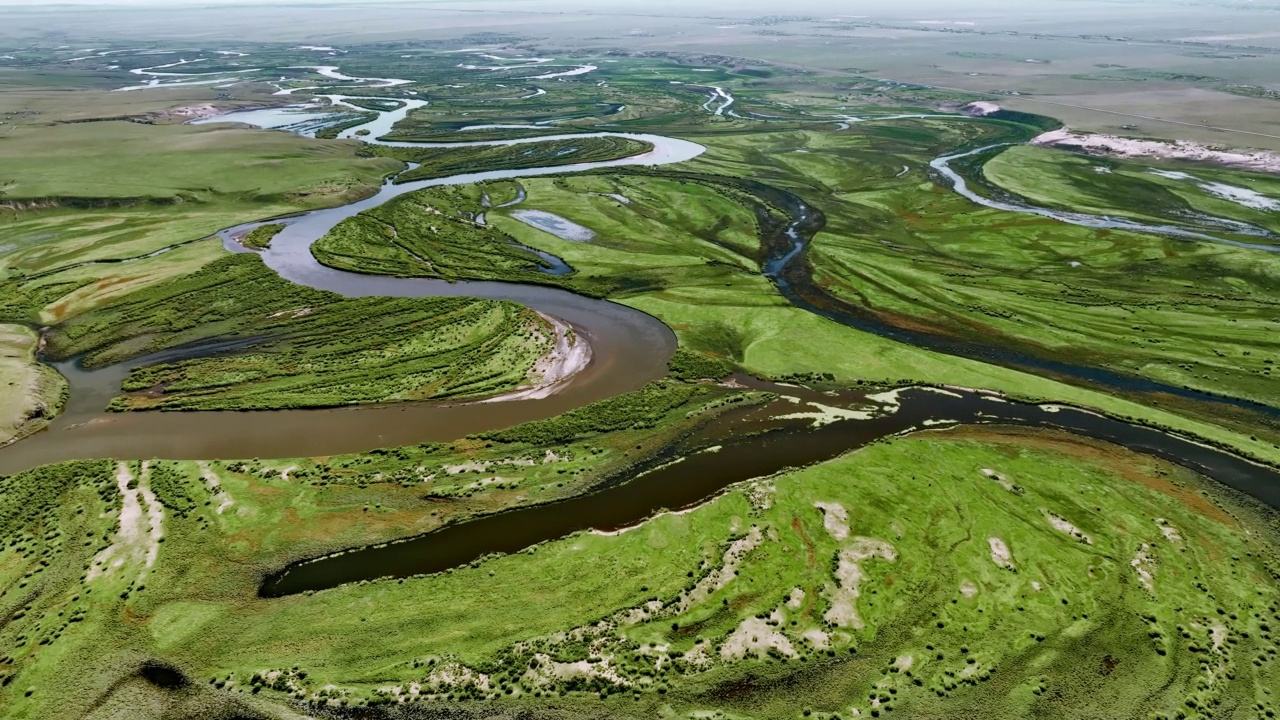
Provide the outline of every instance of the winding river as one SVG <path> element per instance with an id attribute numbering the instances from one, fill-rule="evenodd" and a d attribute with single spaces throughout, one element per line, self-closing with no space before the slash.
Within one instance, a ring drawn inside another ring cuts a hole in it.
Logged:
<path id="1" fill-rule="evenodd" d="M 615 161 L 461 175 L 401 184 L 388 181 L 374 197 L 342 207 L 311 212 L 290 219 L 262 257 L 285 280 L 349 296 L 419 297 L 461 295 L 516 301 L 568 322 L 593 346 L 593 361 L 559 393 L 544 399 L 491 404 L 402 404 L 342 409 L 262 412 L 104 413 L 102 409 L 131 368 L 194 354 L 233 350 L 252 340 L 169 350 L 89 373 L 69 362 L 56 366 L 71 381 L 72 400 L 50 429 L 0 451 L 0 474 L 61 460 L 94 457 L 191 459 L 328 455 L 453 438 L 550 416 L 637 388 L 664 375 L 676 342 L 673 333 L 659 320 L 626 306 L 547 287 L 494 282 L 459 282 L 360 275 L 321 266 L 310 253 L 310 245 L 344 219 L 421 188 L 629 166 L 680 163 L 698 156 L 705 149 L 695 143 L 656 135 L 597 133 L 485 142 L 401 143 L 381 140 L 393 124 L 426 101 L 389 98 L 405 104 L 341 135 L 394 146 L 460 147 L 478 145 L 515 145 L 564 137 L 621 136 L 649 142 L 652 152 Z M 1009 402 L 992 395 L 973 391 L 908 389 L 868 419 L 848 419 L 820 426 L 777 419 L 776 408 L 733 410 L 695 437 L 672 446 L 655 463 L 681 458 L 644 474 L 616 478 L 596 493 L 553 504 L 521 509 L 451 526 L 420 538 L 359 550 L 300 564 L 268 578 L 260 592 L 269 597 L 325 588 L 354 580 L 432 572 L 461 564 L 492 552 L 509 552 L 586 528 L 606 530 L 632 525 L 660 509 L 693 506 L 731 484 L 787 468 L 825 460 L 884 437 L 943 425 L 986 423 L 1053 428 L 1112 442 L 1186 466 L 1280 508 L 1280 472 L 1187 439 L 1077 409 Z M 802 230 L 814 215 L 801 203 L 786 234 L 790 242 L 770 259 L 764 270 L 797 305 L 848 324 L 855 324 L 788 293 L 787 272 L 803 254 L 806 240 Z M 800 389 L 753 382 L 760 389 L 771 390 L 801 401 L 861 408 L 878 401 L 856 394 L 833 398 Z M 964 154 L 939 159 L 934 166 L 968 196 L 963 180 L 947 164 Z M 261 223 L 248 223 L 220 232 L 229 251 L 245 251 L 230 238 Z M 726 449 L 714 455 L 697 451 L 713 443 Z M 327 96 L 334 105 L 346 104 L 348 96 Z M 877 328 L 863 328 L 909 342 Z M 1158 231 L 1134 222 L 1134 230 Z"/>

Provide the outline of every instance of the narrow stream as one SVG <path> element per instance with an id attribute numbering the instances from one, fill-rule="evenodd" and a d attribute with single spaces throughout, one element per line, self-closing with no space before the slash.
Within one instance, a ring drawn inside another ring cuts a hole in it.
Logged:
<path id="1" fill-rule="evenodd" d="M 1243 399 L 1213 394 L 1103 368 L 1079 365 L 1037 356 L 1011 349 L 969 341 L 957 336 L 895 326 L 831 295 L 814 283 L 807 267 L 801 261 L 815 234 L 820 231 L 825 220 L 801 199 L 784 191 L 757 184 L 768 190 L 773 201 L 786 209 L 793 219 L 781 235 L 786 240 L 765 259 L 762 270 L 788 301 L 797 307 L 850 327 L 914 346 L 951 355 L 1084 381 L 1088 384 L 1127 393 L 1162 394 L 1203 402 L 1246 409 L 1280 420 L 1280 408 Z"/>

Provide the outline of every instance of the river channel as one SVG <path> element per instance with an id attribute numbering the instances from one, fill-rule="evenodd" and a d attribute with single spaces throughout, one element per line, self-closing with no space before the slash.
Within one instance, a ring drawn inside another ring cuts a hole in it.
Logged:
<path id="1" fill-rule="evenodd" d="M 593 346 L 593 360 L 563 391 L 544 399 L 485 404 L 402 404 L 331 410 L 108 414 L 102 410 L 131 368 L 193 354 L 236 350 L 238 345 L 179 348 L 89 373 L 70 362 L 57 365 L 71 382 L 72 394 L 66 411 L 45 431 L 0 451 L 0 474 L 60 460 L 97 457 L 194 459 L 325 455 L 448 439 L 547 417 L 643 386 L 664 375 L 676 342 L 672 331 L 657 319 L 626 306 L 546 287 L 494 282 L 459 282 L 360 275 L 321 266 L 310 253 L 310 246 L 342 220 L 420 188 L 628 166 L 680 163 L 697 157 L 705 148 L 684 140 L 642 134 L 596 133 L 491 142 L 385 144 L 436 147 L 521 144 L 565 137 L 622 136 L 649 142 L 655 149 L 643 155 L 607 162 L 468 174 L 401 184 L 388 181 L 375 196 L 350 205 L 293 216 L 262 257 L 283 279 L 347 296 L 419 297 L 461 295 L 512 300 L 568 322 Z M 493 552 L 508 552 L 588 528 L 607 530 L 633 524 L 662 508 L 683 508 L 700 502 L 729 485 L 787 468 L 826 460 L 880 438 L 939 425 L 986 423 L 1055 428 L 1108 441 L 1181 464 L 1280 508 L 1280 472 L 1186 439 L 1076 409 L 1013 403 L 979 392 L 914 389 L 900 392 L 892 407 L 882 407 L 870 419 L 848 419 L 819 426 L 795 421 L 779 424 L 774 415 L 729 414 L 684 444 L 670 448 L 662 460 L 680 460 L 635 477 L 616 478 L 596 493 L 559 503 L 518 510 L 452 526 L 423 537 L 300 564 L 266 580 L 261 593 L 273 596 L 325 588 L 354 580 L 435 572 Z M 772 259 L 765 271 L 777 281 L 802 253 L 805 243 L 799 229 L 810 216 L 802 210 L 787 234 L 794 244 Z M 419 101 L 412 101 L 342 135 L 376 142 Z M 865 407 L 870 400 L 859 395 L 834 399 L 798 389 L 759 385 L 806 402 L 840 403 L 843 407 Z M 248 223 L 221 232 L 228 250 L 243 251 L 230 237 L 261 223 Z M 698 453 L 699 447 L 723 445 L 720 453 Z"/>

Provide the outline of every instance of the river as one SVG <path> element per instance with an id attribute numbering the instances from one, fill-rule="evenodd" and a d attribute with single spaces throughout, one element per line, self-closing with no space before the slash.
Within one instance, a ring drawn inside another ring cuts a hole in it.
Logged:
<path id="1" fill-rule="evenodd" d="M 91 372 L 66 362 L 58 366 L 73 386 L 70 404 L 50 429 L 0 451 L 0 473 L 60 460 L 97 457 L 194 459 L 325 455 L 454 438 L 550 416 L 637 388 L 663 375 L 676 342 L 673 333 L 657 319 L 625 306 L 546 287 L 494 282 L 459 282 L 360 275 L 321 266 L 310 253 L 310 245 L 344 219 L 420 188 L 628 166 L 680 163 L 698 156 L 705 148 L 687 141 L 646 134 L 594 133 L 569 137 L 622 136 L 650 142 L 655 149 L 644 155 L 606 162 L 470 174 L 399 184 L 388 181 L 374 197 L 342 207 L 311 212 L 290 219 L 262 257 L 285 280 L 350 296 L 418 297 L 460 295 L 512 300 L 568 322 L 593 345 L 593 361 L 560 393 L 545 399 L 495 404 L 404 404 L 328 410 L 107 414 L 101 410 L 132 367 L 192 354 L 234 349 L 227 346 L 180 348 Z M 610 529 L 638 522 L 659 509 L 685 507 L 702 501 L 730 484 L 787 468 L 823 461 L 882 437 L 939 425 L 986 423 L 1056 428 L 1112 442 L 1187 466 L 1280 508 L 1280 475 L 1274 470 L 1176 436 L 1076 409 L 1012 403 L 981 392 L 914 390 L 900 392 L 897 406 L 866 420 L 845 420 L 814 428 L 794 421 L 779 428 L 771 416 L 730 413 L 688 443 L 671 448 L 663 459 L 685 458 L 639 477 L 616 478 L 599 492 L 555 504 L 518 510 L 454 526 L 417 539 L 357 551 L 299 565 L 267 580 L 262 593 L 279 595 L 387 575 L 403 576 L 445 569 L 491 552 L 508 552 L 585 528 Z M 391 143 L 380 139 L 416 100 L 342 134 L 388 145 L 449 147 L 522 144 L 558 137 L 485 142 L 435 143 Z M 803 253 L 807 241 L 801 230 L 813 215 L 801 204 L 787 233 L 790 242 L 764 268 L 787 294 L 786 272 Z M 795 396 L 806 402 L 836 403 L 828 396 L 756 382 L 757 387 Z M 221 232 L 228 249 L 244 251 L 229 238 L 260 223 L 248 223 Z M 934 165 L 963 191 L 963 180 L 948 167 L 953 155 Z M 855 394 L 839 400 L 848 407 L 863 407 L 869 399 Z M 697 453 L 697 443 L 725 445 L 721 454 Z M 830 316 L 824 309 L 797 302 L 801 307 Z M 331 96 L 340 105 L 346 96 Z"/>

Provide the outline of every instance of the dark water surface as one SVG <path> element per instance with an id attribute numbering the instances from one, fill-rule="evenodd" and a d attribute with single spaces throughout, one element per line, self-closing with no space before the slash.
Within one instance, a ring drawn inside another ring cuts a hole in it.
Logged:
<path id="1" fill-rule="evenodd" d="M 869 420 L 845 420 L 814 428 L 790 423 L 780 429 L 758 407 L 731 413 L 706 432 L 656 460 L 657 468 L 616 479 L 597 492 L 558 502 L 504 512 L 452 525 L 409 540 L 358 549 L 294 565 L 268 577 L 259 589 L 262 596 L 277 597 L 383 577 L 403 577 L 440 572 L 494 553 L 511 553 L 583 530 L 611 531 L 636 524 L 662 510 L 678 510 L 699 504 L 732 484 L 831 459 L 876 440 L 947 421 L 942 425 L 984 424 L 1057 429 L 1113 443 L 1177 463 L 1255 497 L 1274 508 L 1280 508 L 1280 472 L 1167 433 L 1068 407 L 1007 402 L 985 393 L 912 389 L 900 392 L 898 410 Z M 801 406 L 780 402 L 782 414 L 799 411 Z M 716 452 L 698 452 L 698 447 L 721 446 Z M 843 405 L 825 396 L 819 402 Z"/>

